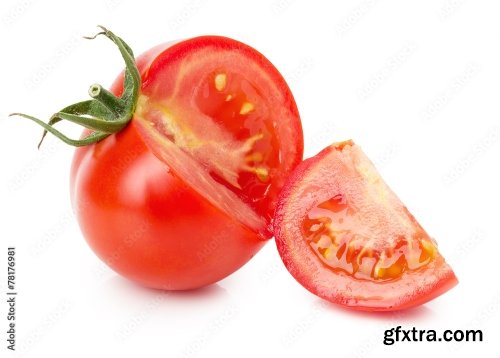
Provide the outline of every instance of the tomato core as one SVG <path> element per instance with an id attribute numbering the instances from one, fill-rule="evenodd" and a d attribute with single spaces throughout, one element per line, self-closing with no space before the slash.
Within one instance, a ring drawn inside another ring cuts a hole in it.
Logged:
<path id="1" fill-rule="evenodd" d="M 198 110 L 233 135 L 236 140 L 242 141 L 241 150 L 245 150 L 244 156 L 240 156 L 236 169 L 230 176 L 212 169 L 209 174 L 217 181 L 244 198 L 247 202 L 254 203 L 264 199 L 271 184 L 269 180 L 272 168 L 276 168 L 279 164 L 279 156 L 280 150 L 275 129 L 271 120 L 271 113 L 269 103 L 251 80 L 238 73 L 220 69 L 207 75 L 196 90 L 195 101 Z"/>

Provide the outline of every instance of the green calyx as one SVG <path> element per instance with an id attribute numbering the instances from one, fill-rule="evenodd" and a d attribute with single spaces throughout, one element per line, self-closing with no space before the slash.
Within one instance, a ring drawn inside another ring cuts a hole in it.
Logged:
<path id="1" fill-rule="evenodd" d="M 83 146 L 95 143 L 114 133 L 118 132 L 125 128 L 132 118 L 137 104 L 141 82 L 141 78 L 135 63 L 133 52 L 124 41 L 103 26 L 98 27 L 103 30 L 92 37 L 83 37 L 87 39 L 95 39 L 98 35 L 103 35 L 110 39 L 118 48 L 126 64 L 123 93 L 121 97 L 116 96 L 98 84 L 90 85 L 89 94 L 92 99 L 72 104 L 53 114 L 47 123 L 35 117 L 21 113 L 13 113 L 9 116 L 20 116 L 31 120 L 43 127 L 44 131 L 38 146 L 39 148 L 48 131 L 66 143 L 75 146 Z M 92 130 L 90 134 L 81 139 L 71 139 L 53 127 L 53 125 L 63 120 L 72 122 Z"/>

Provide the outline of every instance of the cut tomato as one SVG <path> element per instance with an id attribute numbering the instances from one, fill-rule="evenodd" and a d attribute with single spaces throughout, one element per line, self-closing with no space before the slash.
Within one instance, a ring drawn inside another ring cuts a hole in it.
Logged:
<path id="1" fill-rule="evenodd" d="M 302 160 L 303 138 L 298 111 L 289 88 L 275 67 L 261 54 L 247 45 L 225 37 L 204 36 L 158 46 L 138 57 L 136 63 L 142 82 L 133 118 L 121 132 L 111 135 L 98 143 L 78 148 L 75 153 L 71 176 L 73 206 L 86 206 L 77 212 L 79 223 L 86 239 L 98 256 L 117 272 L 146 286 L 176 290 L 197 288 L 220 280 L 246 263 L 272 236 L 272 221 L 278 195 L 291 171 Z M 110 89 L 113 94 L 122 96 L 124 80 L 122 74 Z"/>
<path id="2" fill-rule="evenodd" d="M 295 170 L 282 192 L 275 219 L 275 233 L 278 250 L 287 268 L 297 281 L 314 294 L 328 300 L 354 309 L 380 311 L 403 309 L 418 305 L 437 297 L 458 283 L 452 270 L 438 251 L 436 242 L 428 235 L 403 204 L 382 179 L 371 162 L 357 145 L 350 141 L 333 144 L 314 157 L 304 161 Z"/>
<path id="3" fill-rule="evenodd" d="M 76 148 L 71 171 L 71 198 L 84 237 L 98 256 L 115 271 L 146 286 L 171 290 L 195 289 L 218 281 L 244 265 L 273 235 L 273 219 L 278 196 L 288 176 L 303 158 L 303 136 L 298 110 L 290 90 L 278 70 L 258 51 L 238 41 L 218 36 L 203 36 L 156 46 L 135 59 L 133 51 L 122 39 L 100 25 L 100 31 L 88 40 L 103 35 L 116 45 L 125 63 L 125 69 L 108 91 L 98 84 L 91 85 L 88 93 L 92 99 L 72 104 L 53 114 L 47 123 L 33 116 L 21 113 L 12 114 L 31 120 L 44 128 L 41 143 L 48 132 Z M 72 139 L 53 126 L 64 120 L 86 127 L 80 139 Z"/>

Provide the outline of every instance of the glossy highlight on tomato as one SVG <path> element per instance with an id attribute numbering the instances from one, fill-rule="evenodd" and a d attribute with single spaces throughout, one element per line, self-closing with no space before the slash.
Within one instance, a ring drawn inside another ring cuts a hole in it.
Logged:
<path id="1" fill-rule="evenodd" d="M 382 179 L 373 165 L 360 148 L 351 141 L 347 141 L 331 145 L 315 156 L 302 162 L 295 170 L 282 192 L 275 219 L 275 233 L 278 250 L 287 268 L 297 281 L 314 294 L 333 302 L 358 310 L 381 311 L 404 309 L 424 303 L 440 295 L 458 283 L 452 270 L 438 251 L 436 242 L 431 238 Z"/>
<path id="2" fill-rule="evenodd" d="M 95 253 L 116 272 L 145 286 L 173 290 L 193 289 L 216 282 L 235 271 L 249 260 L 272 237 L 272 221 L 278 195 L 288 175 L 302 159 L 303 139 L 299 116 L 294 99 L 285 81 L 273 65 L 261 53 L 240 42 L 220 36 L 203 36 L 155 47 L 138 57 L 136 62 L 142 82 L 134 116 L 126 128 L 94 144 L 76 148 L 71 172 L 71 197 L 84 236 Z M 112 85 L 111 92 L 119 97 L 123 90 L 123 74 Z"/>

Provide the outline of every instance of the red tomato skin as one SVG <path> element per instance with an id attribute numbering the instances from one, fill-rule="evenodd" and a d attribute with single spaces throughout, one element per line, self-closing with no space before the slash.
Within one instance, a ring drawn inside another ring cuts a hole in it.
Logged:
<path id="1" fill-rule="evenodd" d="M 183 290 L 196 288 L 216 282 L 238 269 L 252 257 L 266 242 L 256 237 L 255 233 L 235 221 L 211 205 L 202 197 L 173 174 L 166 165 L 154 156 L 142 141 L 132 123 L 123 131 L 95 145 L 77 149 L 71 175 L 72 199 L 83 235 L 94 252 L 111 268 L 122 275 L 147 287 L 171 290 Z"/>
<path id="2" fill-rule="evenodd" d="M 267 241 L 208 202 L 204 197 L 188 186 L 148 149 L 133 120 L 122 132 L 115 134 L 96 144 L 76 149 L 72 165 L 70 181 L 72 203 L 76 213 L 83 235 L 92 249 L 107 265 L 120 274 L 147 287 L 170 290 L 181 290 L 194 289 L 217 282 L 238 269 L 259 251 Z M 137 58 L 137 64 L 144 82 L 152 70 L 151 65 L 164 57 L 174 43 L 167 43 L 155 47 Z M 297 122 L 289 125 L 298 131 L 294 167 L 302 158 L 302 133 L 297 113 Z M 113 84 L 111 91 L 117 95 L 122 94 L 123 74 Z M 266 69 L 283 81 L 276 69 Z M 213 37 L 206 37 L 213 42 Z"/>
<path id="3" fill-rule="evenodd" d="M 351 309 L 362 311 L 393 311 L 406 309 L 418 306 L 435 298 L 457 285 L 458 281 L 454 273 L 442 256 L 438 253 L 435 259 L 423 269 L 408 273 L 404 273 L 401 279 L 381 284 L 363 280 L 357 280 L 346 274 L 340 273 L 334 273 L 324 265 L 306 244 L 304 239 L 292 233 L 295 222 L 300 222 L 300 217 L 303 208 L 296 202 L 291 203 L 290 198 L 297 194 L 297 188 L 309 174 L 314 171 L 322 172 L 323 178 L 331 174 L 328 168 L 320 163 L 333 151 L 338 150 L 332 145 L 323 150 L 315 156 L 305 160 L 295 169 L 281 192 L 274 220 L 274 230 L 277 248 L 287 269 L 298 282 L 310 292 L 324 299 Z M 290 221 L 289 212 L 298 214 Z M 321 186 L 312 186 L 314 191 L 321 190 Z M 349 140 L 346 144 L 352 144 Z"/>

